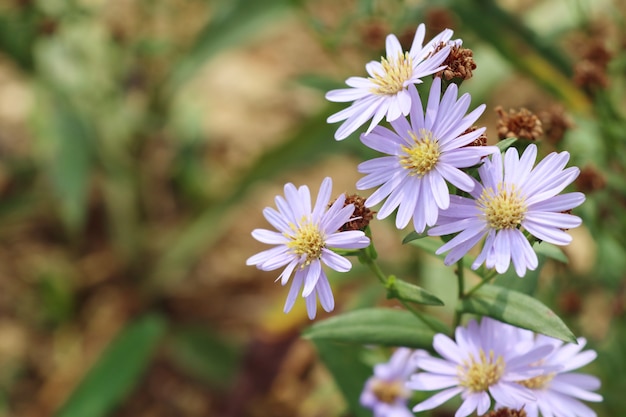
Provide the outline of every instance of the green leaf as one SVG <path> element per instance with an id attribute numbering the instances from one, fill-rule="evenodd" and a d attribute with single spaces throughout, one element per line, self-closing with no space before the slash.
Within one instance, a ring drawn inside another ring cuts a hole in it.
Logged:
<path id="1" fill-rule="evenodd" d="M 315 340 L 328 340 L 338 342 L 385 345 L 390 346 L 400 346 L 430 349 L 435 332 L 416 317 L 408 311 L 382 308 L 372 308 L 356 310 L 315 323 L 303 333 L 304 337 Z"/>
<path id="2" fill-rule="evenodd" d="M 90 176 L 95 158 L 94 152 L 96 140 L 95 133 L 92 126 L 76 106 L 71 103 L 68 97 L 60 93 L 41 90 L 38 103 L 39 107 L 38 114 L 40 118 L 35 125 L 40 147 L 46 160 L 48 173 L 52 183 L 52 188 L 58 203 L 62 219 L 70 232 L 78 232 L 86 219 L 87 199 Z"/>
<path id="3" fill-rule="evenodd" d="M 187 326 L 175 330 L 168 342 L 168 351 L 174 362 L 180 366 L 187 374 L 195 376 L 203 380 L 225 388 L 232 380 L 238 367 L 241 354 L 240 349 L 230 341 L 223 340 L 204 326 Z"/>
<path id="4" fill-rule="evenodd" d="M 494 285 L 485 284 L 469 296 L 461 300 L 457 308 L 460 312 L 488 316 L 509 324 L 563 340 L 567 342 L 577 342 L 574 334 L 554 312 L 538 300 L 530 296 Z"/>
<path id="5" fill-rule="evenodd" d="M 330 372 L 333 376 L 334 380 L 341 391 L 352 413 L 357 417 L 371 417 L 371 412 L 363 407 L 359 401 L 360 394 L 364 386 L 366 380 L 372 375 L 372 371 L 371 367 L 365 364 L 361 359 L 364 348 L 356 345 L 347 345 L 324 340 L 315 339 L 313 342 L 317 350 L 320 357 Z"/>
<path id="6" fill-rule="evenodd" d="M 153 352 L 157 346 L 166 329 L 166 322 L 159 315 L 149 314 L 127 325 L 106 349 L 81 382 L 55 416 L 60 417 L 102 417 L 107 415 L 124 399 L 137 383 L 149 363 Z"/>
<path id="7" fill-rule="evenodd" d="M 429 236 L 425 233 L 417 233 L 416 231 L 412 231 L 403 238 L 402 243 L 402 244 L 406 244 L 411 242 L 415 240 L 422 239 Z"/>
<path id="8" fill-rule="evenodd" d="M 393 298 L 418 304 L 431 305 L 436 305 L 440 306 L 445 304 L 439 298 L 420 287 L 402 280 L 394 276 L 390 276 L 386 286 L 387 288 L 387 298 L 389 299 Z"/>
<path id="9" fill-rule="evenodd" d="M 519 139 L 515 138 L 508 138 L 500 141 L 495 145 L 499 148 L 500 152 L 503 152 L 516 142 Z"/>
<path id="10" fill-rule="evenodd" d="M 570 261 L 569 260 L 560 247 L 554 245 L 546 242 L 539 243 L 535 243 L 533 246 L 534 251 L 539 255 L 542 255 L 548 258 L 550 258 L 566 264 Z"/>

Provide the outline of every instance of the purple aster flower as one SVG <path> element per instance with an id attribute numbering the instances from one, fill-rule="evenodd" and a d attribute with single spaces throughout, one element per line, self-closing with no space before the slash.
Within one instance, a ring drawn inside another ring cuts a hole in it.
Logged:
<path id="1" fill-rule="evenodd" d="M 445 259 L 446 265 L 451 265 L 461 258 L 485 236 L 484 247 L 471 267 L 476 270 L 484 261 L 488 268 L 495 268 L 498 273 L 505 273 L 512 261 L 518 276 L 523 277 L 527 269 L 534 270 L 538 265 L 537 257 L 524 233 L 526 232 L 540 240 L 559 245 L 568 245 L 572 238 L 564 230 L 580 226 L 581 219 L 566 212 L 583 203 L 585 198 L 581 192 L 558 194 L 580 174 L 577 167 L 564 168 L 570 158 L 567 152 L 551 153 L 533 168 L 538 150 L 532 143 L 520 157 L 516 148 L 509 148 L 504 156 L 496 155 L 485 161 L 478 171 L 483 184 L 476 182 L 476 186 L 470 193 L 472 198 L 451 195 L 449 208 L 441 212 L 438 225 L 429 230 L 427 234 L 435 236 L 459 233 L 438 249 L 437 254 L 449 252 Z"/>
<path id="2" fill-rule="evenodd" d="M 294 277 L 284 308 L 285 313 L 290 311 L 302 286 L 302 295 L 305 299 L 308 315 L 312 320 L 316 314 L 316 295 L 325 311 L 332 311 L 334 307 L 334 300 L 328 280 L 321 265 L 323 263 L 334 270 L 341 272 L 348 272 L 352 266 L 349 260 L 333 252 L 330 248 L 345 249 L 360 249 L 369 246 L 369 240 L 362 231 L 338 231 L 350 219 L 354 210 L 354 205 L 349 204 L 344 207 L 345 195 L 339 196 L 329 208 L 329 203 L 332 187 L 332 179 L 327 177 L 322 182 L 315 205 L 311 211 L 311 195 L 307 186 L 295 187 L 291 182 L 284 186 L 285 197 L 277 196 L 275 200 L 278 210 L 268 207 L 264 209 L 263 214 L 270 224 L 279 231 L 256 229 L 251 233 L 253 237 L 261 242 L 276 246 L 251 257 L 246 261 L 247 265 L 256 265 L 260 270 L 269 271 L 286 267 L 277 279 L 285 286 L 293 273 Z"/>
<path id="3" fill-rule="evenodd" d="M 559 340 L 543 335 L 534 335 L 531 331 L 519 329 L 519 331 L 525 333 L 525 337 L 530 343 L 518 343 L 517 347 L 523 351 L 529 347 L 545 345 L 550 345 L 554 349 L 550 354 L 537 363 L 557 368 L 557 371 L 549 372 L 521 381 L 517 381 L 517 383 L 531 390 L 536 400 L 525 404 L 524 409 L 528 417 L 538 417 L 540 414 L 545 417 L 597 417 L 596 413 L 579 400 L 597 402 L 602 401 L 602 396 L 591 391 L 597 390 L 600 386 L 600 380 L 591 375 L 571 371 L 586 365 L 595 359 L 597 355 L 595 351 L 591 350 L 582 351 L 586 344 L 586 340 L 582 338 L 577 339 L 577 344 L 566 344 Z"/>
<path id="4" fill-rule="evenodd" d="M 375 127 L 371 133 L 362 135 L 360 140 L 368 147 L 389 155 L 361 163 L 357 170 L 367 175 L 356 183 L 359 190 L 380 186 L 366 201 L 366 206 L 371 207 L 388 198 L 376 216 L 381 219 L 388 216 L 397 208 L 396 226 L 401 229 L 407 225 L 412 217 L 415 230 L 420 234 L 426 227 L 436 223 L 440 209 L 447 209 L 450 202 L 449 192 L 446 181 L 467 192 L 472 191 L 476 182 L 460 169 L 478 164 L 482 158 L 489 154 L 498 153 L 498 148 L 494 146 L 468 146 L 484 132 L 485 128 L 468 131 L 485 109 L 483 104 L 466 116 L 470 103 L 469 93 L 458 98 L 458 87 L 452 83 L 441 98 L 441 78 L 435 78 L 432 85 L 425 114 L 415 85 L 409 86 L 408 93 L 411 99 L 410 122 L 402 116 L 390 123 L 396 132 L 380 126 Z"/>
<path id="5" fill-rule="evenodd" d="M 386 39 L 386 57 L 381 58 L 381 62 L 371 61 L 365 67 L 370 77 L 350 77 L 345 82 L 350 88 L 331 90 L 326 95 L 327 100 L 335 102 L 354 102 L 349 107 L 329 117 L 327 121 L 331 123 L 345 120 L 335 134 L 335 139 L 341 140 L 347 137 L 370 119 L 372 119 L 367 133 L 385 117 L 391 121 L 408 114 L 413 100 L 407 91 L 408 85 L 420 83 L 422 77 L 435 73 L 445 68 L 442 64 L 449 54 L 451 44 L 460 45 L 460 40 L 449 42 L 453 32 L 447 28 L 424 46 L 425 26 L 421 23 L 417 30 L 409 52 L 404 52 L 397 37 L 391 33 Z M 441 50 L 435 51 L 442 43 L 446 44 Z"/>
<path id="6" fill-rule="evenodd" d="M 467 328 L 457 327 L 455 334 L 455 341 L 442 334 L 434 335 L 433 348 L 442 358 L 437 358 L 424 351 L 417 351 L 412 358 L 423 372 L 415 373 L 405 385 L 411 389 L 421 391 L 443 390 L 415 406 L 412 411 L 418 412 L 435 408 L 452 398 L 460 394 L 463 401 L 460 407 L 455 413 L 455 417 L 465 417 L 476 411 L 478 415 L 482 415 L 490 409 L 492 397 L 498 404 L 511 408 L 519 409 L 524 404 L 534 400 L 532 390 L 515 382 L 531 379 L 536 376 L 551 372 L 554 368 L 538 363 L 552 351 L 553 347 L 549 345 L 534 346 L 522 354 L 515 349 L 517 328 L 486 317 L 479 324 L 473 320 L 469 322 Z"/>
<path id="7" fill-rule="evenodd" d="M 411 393 L 405 386 L 406 381 L 411 374 L 415 372 L 417 368 L 413 361 L 409 361 L 413 350 L 406 348 L 398 348 L 393 354 L 388 362 L 383 364 L 379 364 L 374 367 L 374 375 L 367 380 L 360 397 L 360 402 L 363 406 L 372 410 L 374 417 L 414 417 L 407 407 L 407 401 Z"/>

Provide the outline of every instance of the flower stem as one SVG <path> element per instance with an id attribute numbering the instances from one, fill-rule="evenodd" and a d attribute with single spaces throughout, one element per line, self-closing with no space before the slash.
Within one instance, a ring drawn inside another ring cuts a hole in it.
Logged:
<path id="1" fill-rule="evenodd" d="M 464 288 L 464 266 L 463 264 L 464 258 L 461 258 L 457 263 L 457 267 L 455 272 L 457 276 L 458 288 L 458 299 L 459 301 L 465 297 Z M 460 324 L 462 313 L 457 309 L 454 316 L 453 329 L 455 329 Z"/>
<path id="2" fill-rule="evenodd" d="M 492 280 L 497 274 L 496 270 L 492 269 L 487 272 L 480 283 L 479 283 L 470 289 L 465 295 L 465 297 L 467 297 L 474 293 L 476 291 L 485 284 Z"/>

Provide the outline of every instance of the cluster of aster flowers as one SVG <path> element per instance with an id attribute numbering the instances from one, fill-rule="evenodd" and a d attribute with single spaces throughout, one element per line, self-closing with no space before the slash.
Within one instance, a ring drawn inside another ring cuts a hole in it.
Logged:
<path id="1" fill-rule="evenodd" d="M 256 240 L 274 246 L 249 258 L 247 263 L 267 272 L 283 268 L 276 280 L 283 285 L 292 282 L 283 311 L 289 312 L 300 294 L 304 299 L 310 320 L 316 317 L 318 299 L 325 312 L 334 310 L 334 298 L 325 268 L 346 273 L 353 266 L 346 256 L 367 248 L 371 243 L 366 231 L 371 215 L 369 209 L 380 204 L 376 217 L 381 220 L 395 214 L 395 226 L 401 230 L 411 224 L 415 233 L 431 236 L 447 236 L 435 253 L 445 255 L 444 264 L 453 265 L 479 245 L 472 269 L 483 266 L 500 274 L 512 267 L 520 278 L 540 264 L 532 244 L 540 242 L 566 246 L 572 240 L 567 230 L 581 225 L 581 219 L 570 212 L 586 200 L 581 192 L 562 193 L 580 174 L 577 167 L 566 167 L 570 154 L 553 152 L 538 162 L 538 146 L 510 147 L 503 154 L 498 146 L 487 146 L 484 138 L 485 128 L 474 126 L 486 108 L 484 103 L 472 109 L 470 94 L 460 94 L 457 84 L 440 76 L 457 73 L 445 69 L 454 67 L 452 55 L 468 60 L 472 51 L 460 52 L 461 40 L 452 40 L 453 31 L 446 29 L 425 44 L 425 25 L 419 25 L 409 51 L 405 52 L 394 34 L 386 37 L 386 56 L 365 66 L 369 77 L 350 77 L 345 82 L 350 87 L 327 92 L 327 100 L 352 104 L 328 118 L 328 123 L 341 122 L 334 139 L 344 140 L 369 121 L 367 129 L 359 136 L 362 143 L 382 155 L 359 164 L 357 170 L 364 175 L 356 184 L 358 190 L 376 189 L 356 211 L 354 202 L 364 201 L 341 195 L 333 200 L 331 178 L 324 178 L 314 204 L 308 186 L 284 185 L 284 196 L 275 197 L 276 208 L 267 207 L 262 213 L 275 230 L 257 229 L 251 233 Z M 462 402 L 454 417 L 486 413 L 492 406 L 499 410 L 510 409 L 531 417 L 595 417 L 595 413 L 579 400 L 600 401 L 597 378 L 571 372 L 595 359 L 595 351 L 581 352 L 586 340 L 580 338 L 576 346 L 487 318 L 456 329 L 454 340 L 440 333 L 434 337 L 433 348 L 441 357 L 400 347 L 388 363 L 376 366 L 361 395 L 361 405 L 373 410 L 375 417 L 406 417 L 412 415 L 406 404 L 413 391 L 443 390 L 412 408 L 416 412 L 432 409 L 460 394 Z M 434 76 L 428 92 L 417 90 L 427 76 Z M 471 76 L 471 71 L 458 72 Z"/>
<path id="2" fill-rule="evenodd" d="M 587 341 L 580 337 L 575 344 L 566 344 L 559 340 L 506 324 L 486 317 L 479 322 L 471 320 L 466 327 L 457 327 L 454 340 L 443 334 L 437 334 L 434 338 L 433 347 L 439 356 L 434 356 L 424 350 L 397 349 L 388 363 L 376 365 L 374 374 L 366 383 L 361 396 L 361 405 L 374 410 L 374 417 L 402 417 L 411 415 L 407 403 L 412 391 L 439 391 L 438 393 L 414 406 L 411 411 L 418 412 L 434 409 L 460 394 L 462 401 L 454 417 L 465 417 L 475 412 L 479 415 L 485 414 L 491 407 L 493 401 L 496 409 L 505 408 L 522 411 L 528 417 L 595 417 L 596 413 L 580 400 L 598 402 L 603 398 L 595 392 L 600 386 L 600 381 L 594 376 L 573 371 L 586 365 L 595 359 L 597 353 L 592 350 L 583 351 Z"/>

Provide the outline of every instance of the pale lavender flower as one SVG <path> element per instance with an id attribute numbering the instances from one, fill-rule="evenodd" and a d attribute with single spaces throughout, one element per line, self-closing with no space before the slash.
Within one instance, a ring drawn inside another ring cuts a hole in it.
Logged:
<path id="1" fill-rule="evenodd" d="M 374 367 L 374 375 L 367 380 L 360 397 L 360 401 L 361 405 L 372 410 L 374 417 L 414 417 L 407 407 L 407 401 L 412 393 L 404 386 L 409 376 L 416 371 L 417 367 L 414 362 L 409 359 L 413 350 L 406 348 L 398 348 L 393 354 L 387 363 L 379 364 Z"/>
<path id="2" fill-rule="evenodd" d="M 483 184 L 478 183 L 470 193 L 472 198 L 452 195 L 449 209 L 441 211 L 437 226 L 430 229 L 427 234 L 437 236 L 459 233 L 438 249 L 437 254 L 449 252 L 444 261 L 446 265 L 451 265 L 461 258 L 485 236 L 484 246 L 471 267 L 476 270 L 484 261 L 488 268 L 495 268 L 498 273 L 504 273 L 512 262 L 519 277 L 524 276 L 527 269 L 534 270 L 538 265 L 538 259 L 523 232 L 527 232 L 538 239 L 557 245 L 568 245 L 572 237 L 564 231 L 579 226 L 582 219 L 566 212 L 583 203 L 585 199 L 583 193 L 575 192 L 558 195 L 579 175 L 579 169 L 575 167 L 564 168 L 570 158 L 568 152 L 550 153 L 533 169 L 537 154 L 537 147 L 531 143 L 520 158 L 517 149 L 511 148 L 502 156 L 496 155 L 485 161 L 478 171 Z"/>
<path id="3" fill-rule="evenodd" d="M 554 348 L 549 345 L 534 346 L 521 354 L 515 348 L 517 328 L 486 317 L 479 324 L 473 320 L 469 322 L 467 327 L 457 327 L 455 334 L 455 341 L 442 334 L 434 335 L 433 348 L 442 358 L 437 358 L 424 351 L 417 351 L 413 357 L 417 366 L 425 372 L 418 372 L 412 376 L 406 386 L 412 390 L 423 391 L 443 390 L 415 406 L 412 411 L 418 412 L 435 408 L 460 394 L 463 401 L 460 407 L 455 413 L 455 417 L 466 417 L 475 411 L 481 416 L 491 408 L 491 398 L 501 405 L 511 408 L 519 409 L 523 404 L 534 400 L 533 391 L 515 382 L 525 380 L 553 371 L 552 367 L 540 363 Z"/>
<path id="4" fill-rule="evenodd" d="M 349 260 L 333 252 L 330 248 L 343 249 L 359 249 L 369 246 L 369 240 L 362 231 L 338 231 L 350 219 L 354 210 L 354 205 L 350 204 L 344 207 L 345 195 L 340 195 L 329 208 L 332 185 L 332 179 L 327 177 L 321 185 L 315 205 L 311 210 L 311 196 L 308 186 L 295 187 L 291 182 L 284 186 L 285 197 L 277 196 L 275 202 L 278 210 L 268 207 L 263 210 L 264 216 L 277 231 L 256 228 L 251 235 L 261 242 L 276 246 L 251 257 L 246 261 L 247 265 L 256 265 L 260 270 L 269 271 L 286 267 L 277 279 L 284 286 L 293 273 L 294 277 L 284 308 L 285 312 L 291 311 L 301 287 L 304 287 L 301 295 L 305 298 L 308 315 L 312 320 L 316 314 L 316 295 L 325 311 L 332 311 L 334 307 L 334 298 L 326 275 L 322 267 L 322 263 L 339 272 L 348 272 L 352 266 Z"/>
<path id="5" fill-rule="evenodd" d="M 573 371 L 588 364 L 595 359 L 597 355 L 595 351 L 591 350 L 582 351 L 587 341 L 583 338 L 577 338 L 577 344 L 565 343 L 557 339 L 543 335 L 534 335 L 531 331 L 519 329 L 531 343 L 517 343 L 518 350 L 524 351 L 530 347 L 545 345 L 553 346 L 553 351 L 537 363 L 546 366 L 556 367 L 558 370 L 542 374 L 526 380 L 517 381 L 517 383 L 531 390 L 536 400 L 525 403 L 524 408 L 528 417 L 537 417 L 541 415 L 545 417 L 596 417 L 597 413 L 579 400 L 595 402 L 602 401 L 602 396 L 594 392 L 600 387 L 600 380 L 594 376 Z"/>
<path id="6" fill-rule="evenodd" d="M 381 58 L 381 62 L 371 61 L 365 67 L 370 77 L 350 77 L 345 82 L 350 88 L 331 90 L 326 95 L 327 100 L 335 102 L 353 102 L 349 107 L 330 116 L 327 120 L 330 124 L 345 120 L 335 133 L 335 139 L 341 140 L 347 137 L 370 119 L 372 120 L 368 129 L 368 133 L 386 116 L 387 122 L 408 114 L 413 100 L 407 90 L 409 85 L 423 82 L 421 78 L 446 68 L 442 64 L 449 54 L 451 44 L 460 45 L 461 40 L 449 41 L 453 32 L 447 28 L 424 45 L 425 26 L 421 23 L 417 30 L 409 52 L 404 52 L 397 37 L 391 33 L 386 39 L 386 57 Z M 446 45 L 441 50 L 435 51 L 442 43 Z"/>
<path id="7" fill-rule="evenodd" d="M 419 233 L 423 232 L 426 226 L 433 226 L 438 218 L 439 210 L 448 208 L 450 200 L 447 182 L 464 191 L 472 191 L 476 181 L 458 168 L 465 168 L 478 164 L 482 158 L 489 154 L 498 153 L 498 148 L 494 146 L 468 146 L 484 132 L 485 128 L 468 131 L 485 109 L 485 104 L 466 115 L 471 99 L 468 93 L 459 98 L 456 84 L 450 84 L 441 98 L 441 78 L 435 78 L 431 87 L 425 114 L 418 93 L 414 85 L 409 86 L 408 93 L 411 99 L 410 122 L 402 116 L 390 123 L 396 132 L 380 126 L 375 127 L 371 133 L 362 135 L 360 140 L 368 147 L 389 155 L 361 163 L 357 170 L 367 175 L 357 182 L 357 188 L 362 190 L 380 186 L 366 201 L 366 206 L 371 207 L 388 198 L 376 216 L 381 219 L 387 217 L 397 208 L 396 226 L 401 229 L 405 227 L 413 217 L 414 229 Z"/>

